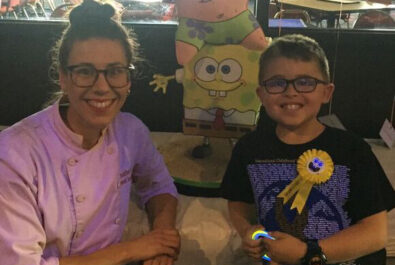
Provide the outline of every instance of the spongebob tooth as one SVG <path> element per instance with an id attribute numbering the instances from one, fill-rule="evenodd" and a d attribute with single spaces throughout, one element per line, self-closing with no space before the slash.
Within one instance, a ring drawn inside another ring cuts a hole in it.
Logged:
<path id="1" fill-rule="evenodd" d="M 209 90 L 209 95 L 212 96 L 216 96 L 217 92 L 218 91 L 213 90 Z"/>
<path id="2" fill-rule="evenodd" d="M 220 97 L 226 97 L 227 96 L 227 92 L 225 91 L 220 91 L 219 94 Z"/>

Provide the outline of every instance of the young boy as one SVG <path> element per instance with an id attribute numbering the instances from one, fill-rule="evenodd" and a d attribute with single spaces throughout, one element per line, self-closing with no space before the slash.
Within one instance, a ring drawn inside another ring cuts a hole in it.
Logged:
<path id="1" fill-rule="evenodd" d="M 257 93 L 267 113 L 276 123 L 274 130 L 264 126 L 240 139 L 235 147 L 222 183 L 223 197 L 229 200 L 228 204 L 231 221 L 242 238 L 243 248 L 247 254 L 259 261 L 264 253 L 272 259 L 271 264 L 315 264 L 340 263 L 350 265 L 373 265 L 385 264 L 386 258 L 385 246 L 387 238 L 387 212 L 395 206 L 395 193 L 368 144 L 352 133 L 324 126 L 317 118 L 321 105 L 329 101 L 334 90 L 334 85 L 330 83 L 328 62 L 323 50 L 315 40 L 301 35 L 289 35 L 276 39 L 263 54 L 260 61 L 260 86 Z M 258 229 L 266 229 L 275 240 L 264 238 L 252 241 L 251 236 Z M 256 220 L 258 214 L 258 225 Z"/>

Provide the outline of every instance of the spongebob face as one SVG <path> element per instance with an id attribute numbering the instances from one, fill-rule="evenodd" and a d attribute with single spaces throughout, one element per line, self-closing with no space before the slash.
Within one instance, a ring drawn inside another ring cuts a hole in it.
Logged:
<path id="1" fill-rule="evenodd" d="M 221 62 L 217 62 L 214 58 L 209 57 L 205 57 L 198 60 L 195 64 L 194 70 L 195 74 L 195 82 L 202 88 L 208 90 L 210 96 L 217 96 L 219 95 L 225 97 L 228 91 L 232 91 L 244 85 L 245 83 L 241 78 L 243 69 L 241 64 L 236 60 L 231 58 L 225 59 Z"/>
<path id="2" fill-rule="evenodd" d="M 260 52 L 249 50 L 239 45 L 227 45 L 219 46 L 205 45 L 185 68 L 185 77 L 183 82 L 184 88 L 184 107 L 191 108 L 199 108 L 203 109 L 220 108 L 227 110 L 234 109 L 242 112 L 251 110 L 255 111 L 259 110 L 260 102 L 255 94 L 255 90 L 258 85 L 258 64 Z"/>

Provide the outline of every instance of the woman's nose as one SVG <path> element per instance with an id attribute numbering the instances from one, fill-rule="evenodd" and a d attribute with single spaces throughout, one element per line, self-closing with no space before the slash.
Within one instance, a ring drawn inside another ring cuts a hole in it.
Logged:
<path id="1" fill-rule="evenodd" d="M 105 76 L 105 73 L 103 72 L 99 72 L 98 75 L 97 79 L 93 87 L 95 91 L 106 92 L 110 90 L 111 90 L 110 84 L 108 82 Z"/>

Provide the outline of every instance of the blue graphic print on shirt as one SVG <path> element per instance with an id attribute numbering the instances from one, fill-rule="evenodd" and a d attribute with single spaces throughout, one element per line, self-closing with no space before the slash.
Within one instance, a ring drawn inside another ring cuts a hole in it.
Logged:
<path id="1" fill-rule="evenodd" d="M 304 209 L 301 214 L 298 214 L 296 209 L 290 210 L 293 198 L 283 206 L 282 199 L 276 197 L 297 175 L 296 163 L 293 161 L 260 161 L 257 163 L 248 165 L 248 173 L 257 205 L 259 222 L 269 231 L 282 231 L 287 233 L 291 233 L 302 239 L 319 239 L 324 238 L 346 228 L 350 225 L 351 221 L 347 213 L 343 207 L 349 195 L 349 178 L 348 173 L 349 169 L 345 166 L 339 165 L 335 165 L 334 171 L 332 177 L 326 182 L 320 185 L 314 185 L 309 196 Z"/>

